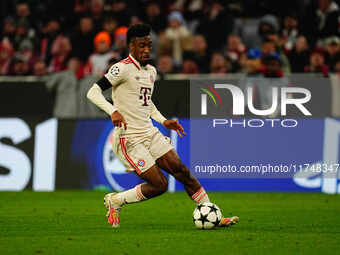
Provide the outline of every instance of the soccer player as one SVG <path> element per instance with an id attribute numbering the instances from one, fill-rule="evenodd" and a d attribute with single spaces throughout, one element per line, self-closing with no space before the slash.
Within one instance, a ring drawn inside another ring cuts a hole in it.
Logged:
<path id="1" fill-rule="evenodd" d="M 164 170 L 173 176 L 184 185 L 185 190 L 196 204 L 210 202 L 207 194 L 199 182 L 182 162 L 167 137 L 163 136 L 157 128 L 153 126 L 151 118 L 160 123 L 169 129 L 176 130 L 179 135 L 187 135 L 182 127 L 176 120 L 167 120 L 157 109 L 151 99 L 154 83 L 157 73 L 155 68 L 149 64 L 152 43 L 150 35 L 150 26 L 145 24 L 138 24 L 130 27 L 127 33 L 127 42 L 130 54 L 127 58 L 113 65 L 105 75 L 89 89 L 87 98 L 109 115 L 115 127 L 113 135 L 113 151 L 127 169 L 135 172 L 145 182 L 123 192 L 106 194 L 104 198 L 104 204 L 108 210 L 107 215 L 109 223 L 114 227 L 119 227 L 120 222 L 119 217 L 122 206 L 132 203 L 140 202 L 157 196 L 167 191 L 168 181 L 160 169 Z M 238 221 L 238 216 L 222 219 L 219 226 L 230 226 Z M 112 87 L 113 105 L 104 99 L 102 91 Z"/>

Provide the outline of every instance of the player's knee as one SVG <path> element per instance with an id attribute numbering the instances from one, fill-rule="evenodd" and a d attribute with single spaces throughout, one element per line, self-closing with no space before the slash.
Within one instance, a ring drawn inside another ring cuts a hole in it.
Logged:
<path id="1" fill-rule="evenodd" d="M 196 178 L 191 174 L 189 169 L 183 164 L 181 164 L 178 169 L 179 169 L 178 171 L 174 173 L 174 177 L 185 185 L 191 186 L 195 184 L 195 182 L 197 182 Z"/>
<path id="2" fill-rule="evenodd" d="M 168 181 L 165 177 L 161 184 L 160 189 L 161 192 L 163 193 L 167 191 L 168 187 Z"/>
<path id="3" fill-rule="evenodd" d="M 168 187 L 168 181 L 165 177 L 163 178 L 159 181 L 158 187 L 157 187 L 160 194 L 165 193 L 167 191 Z"/>
<path id="4" fill-rule="evenodd" d="M 180 161 L 175 161 L 171 163 L 172 172 L 176 174 L 177 173 L 182 173 L 187 170 L 187 167 Z"/>
<path id="5" fill-rule="evenodd" d="M 190 172 L 188 168 L 181 162 L 179 162 L 176 167 L 177 167 L 177 171 L 176 172 L 180 174 L 184 177 L 189 178 L 190 176 Z"/>

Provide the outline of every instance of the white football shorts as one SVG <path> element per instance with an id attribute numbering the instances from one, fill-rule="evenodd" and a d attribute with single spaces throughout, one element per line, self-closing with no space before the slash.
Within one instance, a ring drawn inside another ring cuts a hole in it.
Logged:
<path id="1" fill-rule="evenodd" d="M 118 129 L 113 132 L 113 140 L 112 144 L 114 153 L 120 160 L 125 166 L 127 171 L 135 171 L 139 175 L 146 171 L 154 165 L 156 160 L 161 157 L 168 152 L 173 149 L 173 147 L 169 139 L 171 138 L 164 136 L 155 126 L 150 133 L 146 135 L 126 136 L 122 136 Z"/>

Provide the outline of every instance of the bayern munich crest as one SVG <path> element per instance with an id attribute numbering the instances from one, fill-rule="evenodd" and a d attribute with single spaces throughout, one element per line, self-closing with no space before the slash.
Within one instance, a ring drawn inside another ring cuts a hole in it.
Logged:
<path id="1" fill-rule="evenodd" d="M 137 164 L 139 165 L 137 166 L 143 167 L 145 165 L 145 161 L 141 159 L 142 160 L 139 160 Z"/>

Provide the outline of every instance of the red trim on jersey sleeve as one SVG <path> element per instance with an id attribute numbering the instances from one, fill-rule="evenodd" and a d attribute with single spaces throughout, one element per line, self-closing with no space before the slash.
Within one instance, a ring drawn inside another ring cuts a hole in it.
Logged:
<path id="1" fill-rule="evenodd" d="M 131 64 L 132 62 L 130 59 L 126 58 L 126 59 L 119 61 L 122 63 L 127 64 Z"/>

